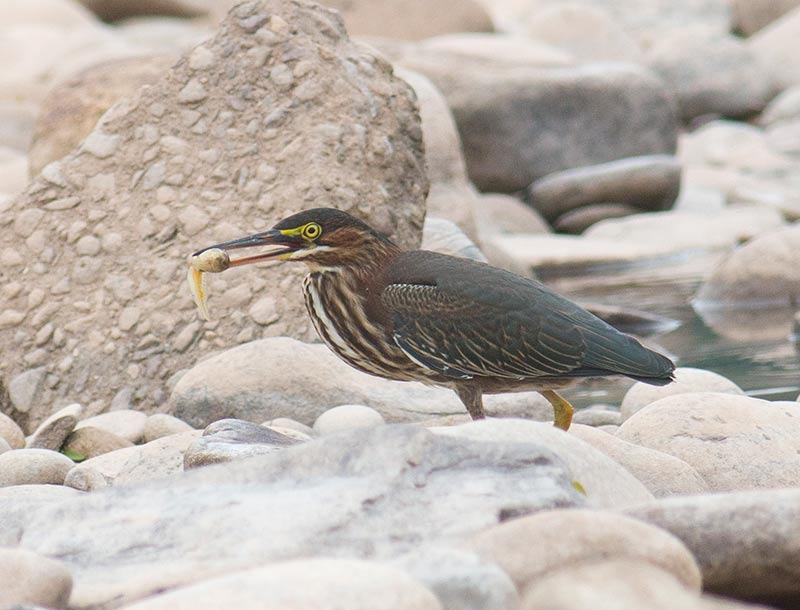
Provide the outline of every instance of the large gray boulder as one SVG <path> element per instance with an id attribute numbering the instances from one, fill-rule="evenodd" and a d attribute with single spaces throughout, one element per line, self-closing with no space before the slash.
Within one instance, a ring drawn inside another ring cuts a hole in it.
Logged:
<path id="1" fill-rule="evenodd" d="M 407 247 L 419 245 L 427 190 L 421 129 L 413 90 L 392 74 L 392 67 L 366 47 L 350 42 L 337 13 L 303 1 L 270 0 L 244 3 L 234 9 L 213 38 L 188 53 L 156 83 L 114 106 L 78 149 L 48 167 L 0 215 L 0 342 L 5 346 L 0 375 L 7 385 L 26 370 L 37 370 L 39 382 L 22 405 L 1 397 L 0 408 L 29 430 L 49 414 L 36 411 L 64 397 L 80 398 L 88 416 L 107 407 L 116 395 L 133 405 L 160 405 L 166 398 L 166 380 L 203 354 L 260 336 L 283 335 L 310 338 L 315 335 L 301 302 L 298 266 L 280 266 L 242 274 L 234 271 L 209 282 L 214 322 L 201 322 L 184 284 L 186 256 L 196 248 L 266 228 L 298 209 L 325 206 L 338 207 L 354 213 Z"/>
<path id="2" fill-rule="evenodd" d="M 0 493 L 0 513 L 11 517 L 0 521 L 0 541 L 12 535 L 23 548 L 65 560 L 76 581 L 70 604 L 78 608 L 114 601 L 117 606 L 155 592 L 270 561 L 313 556 L 388 559 L 418 548 L 421 542 L 451 544 L 498 522 L 505 513 L 584 505 L 584 497 L 572 487 L 572 477 L 563 461 L 543 445 L 535 442 L 487 442 L 436 435 L 422 429 L 404 426 L 382 426 L 326 437 L 269 455 L 203 468 L 145 485 L 113 488 L 22 512 L 10 512 L 9 502 Z"/>
<path id="3" fill-rule="evenodd" d="M 470 179 L 483 191 L 510 192 L 525 188 L 536 179 L 551 173 L 575 167 L 589 166 L 634 156 L 675 153 L 677 137 L 677 121 L 672 100 L 659 80 L 645 69 L 626 64 L 588 64 L 571 67 L 540 68 L 533 64 L 497 66 L 492 68 L 466 66 L 456 72 L 447 57 L 423 62 L 410 60 L 411 67 L 427 75 L 441 90 L 450 105 L 461 136 Z"/>

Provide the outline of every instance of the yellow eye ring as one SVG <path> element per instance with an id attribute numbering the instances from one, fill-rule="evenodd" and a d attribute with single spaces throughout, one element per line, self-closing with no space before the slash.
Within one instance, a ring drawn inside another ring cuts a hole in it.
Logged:
<path id="1" fill-rule="evenodd" d="M 313 222 L 304 226 L 302 230 L 302 236 L 306 239 L 311 240 L 315 240 L 321 235 L 322 231 L 321 226 L 318 224 Z"/>

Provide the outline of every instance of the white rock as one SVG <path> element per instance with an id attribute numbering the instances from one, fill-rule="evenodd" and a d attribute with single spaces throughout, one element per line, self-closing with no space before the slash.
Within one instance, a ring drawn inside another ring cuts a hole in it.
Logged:
<path id="1" fill-rule="evenodd" d="M 685 588 L 669 573 L 648 563 L 626 559 L 613 559 L 585 563 L 549 574 L 529 588 L 523 599 L 521 610 L 583 610 L 588 608 L 627 610 L 712 610 L 713 605 L 706 606 L 696 593 Z"/>
<path id="2" fill-rule="evenodd" d="M 687 367 L 677 367 L 674 373 L 675 381 L 665 386 L 655 386 L 639 382 L 635 383 L 624 396 L 621 405 L 621 412 L 623 421 L 629 418 L 635 413 L 652 402 L 668 396 L 693 392 L 713 392 L 741 395 L 745 394 L 734 382 L 712 371 Z"/>
<path id="3" fill-rule="evenodd" d="M 664 398 L 650 404 L 625 421 L 617 432 L 618 438 L 675 456 L 695 468 L 713 491 L 725 491 L 800 486 L 800 405 L 795 402 L 772 402 L 739 395 L 706 392 L 681 394 Z"/>
<path id="4" fill-rule="evenodd" d="M 146 443 L 162 437 L 189 431 L 193 429 L 190 425 L 179 419 L 171 415 L 164 413 L 157 413 L 147 417 L 143 433 L 143 441 Z"/>
<path id="5" fill-rule="evenodd" d="M 66 566 L 62 563 L 27 550 L 20 549 L 0 548 L 0 607 L 5 608 L 20 605 L 34 605 L 63 610 L 67 606 L 72 588 L 72 577 Z"/>
<path id="6" fill-rule="evenodd" d="M 369 407 L 362 405 L 340 405 L 324 412 L 315 421 L 313 427 L 314 432 L 319 435 L 325 435 L 355 428 L 368 427 L 383 425 L 385 421 L 381 414 Z"/>
<path id="7" fill-rule="evenodd" d="M 91 417 L 81 421 L 77 424 L 76 429 L 88 426 L 104 429 L 130 441 L 134 443 L 141 441 L 144 435 L 144 431 L 148 416 L 144 413 L 129 409 L 121 409 L 123 410 L 112 411 Z"/>
<path id="8" fill-rule="evenodd" d="M 217 578 L 162 594 L 125 607 L 125 610 L 177 610 L 222 608 L 226 607 L 244 610 L 262 610 L 265 606 L 265 600 L 269 600 L 269 607 L 302 610 L 443 610 L 433 594 L 405 572 L 377 563 L 344 559 L 305 559 L 271 564 Z"/>
<path id="9" fill-rule="evenodd" d="M 574 567 L 582 563 L 608 559 L 626 559 L 646 562 L 669 573 L 689 589 L 699 591 L 702 584 L 700 570 L 690 552 L 680 540 L 668 532 L 639 520 L 608 512 L 578 509 L 544 511 L 531 515 L 511 520 L 482 532 L 467 542 L 466 547 L 495 562 L 509 574 L 519 590 L 523 590 L 535 581 L 556 570 Z M 530 553 L 533 547 L 537 553 Z"/>
<path id="10" fill-rule="evenodd" d="M 596 428 L 576 424 L 574 420 L 569 432 L 605 454 L 631 472 L 656 497 L 704 493 L 708 491 L 708 485 L 694 468 L 674 456 L 624 441 L 610 433 Z"/>

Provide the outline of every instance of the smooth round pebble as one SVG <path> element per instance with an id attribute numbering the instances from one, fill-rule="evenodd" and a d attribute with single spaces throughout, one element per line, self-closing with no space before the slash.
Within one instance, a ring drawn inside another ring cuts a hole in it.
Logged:
<path id="1" fill-rule="evenodd" d="M 648 405 L 636 413 L 622 424 L 615 435 L 620 439 L 672 455 L 691 465 L 706 482 L 712 491 L 734 491 L 758 488 L 800 487 L 800 405 L 796 402 L 772 402 L 751 397 L 721 393 L 697 392 L 669 396 Z"/>
<path id="2" fill-rule="evenodd" d="M 0 454 L 0 487 L 28 484 L 51 484 L 62 485 L 68 472 L 74 465 L 74 461 L 62 454 L 48 449 L 17 449 Z"/>
<path id="3" fill-rule="evenodd" d="M 72 577 L 66 566 L 62 563 L 27 550 L 12 548 L 0 548 L 0 608 L 9 608 L 16 605 L 30 604 L 55 609 L 62 609 L 67 607 L 72 588 Z"/>
<path id="4" fill-rule="evenodd" d="M 86 460 L 115 450 L 133 446 L 130 441 L 101 428 L 97 428 L 92 426 L 86 426 L 72 432 L 67 438 L 63 446 L 63 450 L 83 456 Z"/>
<path id="5" fill-rule="evenodd" d="M 324 411 L 315 421 L 313 427 L 314 432 L 319 435 L 325 435 L 352 429 L 378 426 L 385 424 L 384 417 L 373 408 L 362 405 L 341 405 Z"/>
<path id="6" fill-rule="evenodd" d="M 148 416 L 144 413 L 130 409 L 120 409 L 122 410 L 112 411 L 94 416 L 79 422 L 75 428 L 78 429 L 89 426 L 100 428 L 106 430 L 130 441 L 133 443 L 137 443 L 142 440 L 146 423 Z"/>
<path id="7" fill-rule="evenodd" d="M 9 445 L 13 449 L 21 449 L 25 447 L 25 436 L 21 428 L 9 417 L 0 411 L 0 438 L 3 438 Z"/>
<path id="8" fill-rule="evenodd" d="M 169 414 L 161 413 L 158 413 L 148 416 L 145 424 L 143 437 L 145 443 L 167 436 L 193 430 L 191 426 L 182 420 Z"/>
<path id="9" fill-rule="evenodd" d="M 674 373 L 675 381 L 664 386 L 655 386 L 640 382 L 635 383 L 624 396 L 621 405 L 622 422 L 629 419 L 632 415 L 644 407 L 664 397 L 693 392 L 715 392 L 739 395 L 745 394 L 737 384 L 723 376 L 708 370 L 686 367 L 678 367 Z"/>
<path id="10" fill-rule="evenodd" d="M 0 454 L 7 452 L 12 450 L 10 446 L 6 440 L 4 438 L 0 437 Z"/>
<path id="11" fill-rule="evenodd" d="M 520 590 L 551 572 L 594 560 L 628 559 L 646 562 L 671 574 L 688 588 L 696 591 L 700 590 L 702 580 L 698 566 L 689 550 L 679 539 L 668 532 L 639 520 L 615 513 L 580 509 L 560 509 L 540 512 L 491 527 L 473 537 L 467 546 L 482 556 L 495 562 L 507 572 Z"/>

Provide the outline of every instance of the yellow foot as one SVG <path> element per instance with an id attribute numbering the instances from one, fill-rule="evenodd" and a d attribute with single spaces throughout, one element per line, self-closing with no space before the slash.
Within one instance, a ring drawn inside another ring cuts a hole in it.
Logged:
<path id="1" fill-rule="evenodd" d="M 554 425 L 566 431 L 569 429 L 574 411 L 573 407 L 569 402 L 554 391 L 547 390 L 540 393 L 550 402 L 553 407 L 554 413 Z"/>

